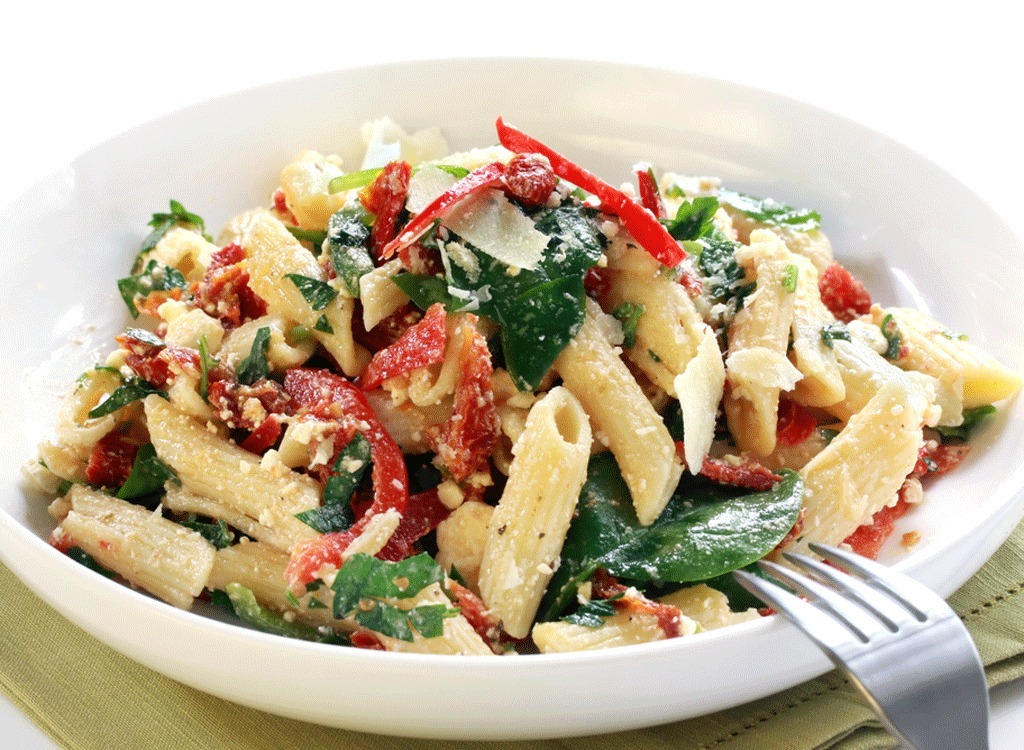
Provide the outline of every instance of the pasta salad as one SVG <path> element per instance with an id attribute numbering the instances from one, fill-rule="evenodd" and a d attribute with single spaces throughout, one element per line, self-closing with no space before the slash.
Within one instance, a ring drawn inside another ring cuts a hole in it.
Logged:
<path id="1" fill-rule="evenodd" d="M 54 499 L 52 545 L 81 563 L 184 609 L 209 599 L 252 627 L 289 637 L 377 650 L 478 655 L 586 650 L 680 637 L 759 617 L 764 611 L 728 575 L 780 550 L 806 550 L 808 542 L 843 543 L 873 558 L 928 482 L 963 460 L 972 431 L 1020 388 L 1020 376 L 921 311 L 880 306 L 834 255 L 816 212 L 730 190 L 715 178 L 687 177 L 637 163 L 633 181 L 617 188 L 499 117 L 496 145 L 452 154 L 436 129 L 409 134 L 387 118 L 363 126 L 366 154 L 358 170 L 312 150 L 286 165 L 267 205 L 235 215 L 213 239 L 201 217 L 176 201 L 152 218 L 131 272 L 116 284 L 133 320 L 105 362 L 82 374 L 59 411 L 54 439 L 43 443 L 27 471 Z"/>

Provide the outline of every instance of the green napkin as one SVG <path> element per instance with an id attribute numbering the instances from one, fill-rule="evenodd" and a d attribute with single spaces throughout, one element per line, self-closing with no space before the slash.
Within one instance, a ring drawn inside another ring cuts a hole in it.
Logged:
<path id="1" fill-rule="evenodd" d="M 0 688 L 61 746 L 75 750 L 224 750 L 242 748 L 249 750 L 435 750 L 486 746 L 494 750 L 548 750 L 585 747 L 589 750 L 659 749 L 748 750 L 831 748 L 862 750 L 897 747 L 895 741 L 875 722 L 873 714 L 839 675 L 832 673 L 772 697 L 709 716 L 658 727 L 586 738 L 530 742 L 466 743 L 408 740 L 330 729 L 273 716 L 203 694 L 142 667 L 82 632 L 39 600 L 4 567 L 0 570 Z M 951 603 L 964 620 L 979 646 L 992 686 L 1024 675 L 1024 529 L 1023 524 L 978 574 L 953 595 Z"/>

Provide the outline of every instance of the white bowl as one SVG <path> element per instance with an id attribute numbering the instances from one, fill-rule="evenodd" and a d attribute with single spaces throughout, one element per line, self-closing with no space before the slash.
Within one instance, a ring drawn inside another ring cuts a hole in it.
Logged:
<path id="1" fill-rule="evenodd" d="M 114 283 L 129 267 L 149 216 L 176 197 L 215 227 L 238 210 L 266 203 L 282 166 L 304 147 L 340 153 L 356 165 L 359 124 L 386 113 L 409 128 L 440 125 L 455 149 L 495 142 L 493 120 L 500 114 L 613 181 L 625 181 L 639 159 L 682 173 L 720 175 L 735 188 L 819 209 L 838 256 L 866 280 L 877 301 L 925 308 L 1012 366 L 1024 370 L 1024 348 L 1007 333 L 1024 329 L 1024 247 L 986 204 L 941 169 L 878 133 L 814 107 L 750 88 L 668 72 L 606 63 L 499 59 L 420 62 L 342 71 L 262 87 L 198 105 L 133 130 L 96 147 L 36 186 L 3 212 L 0 351 L 4 354 L 0 403 L 6 422 L 0 447 L 7 460 L 0 471 L 0 558 L 46 602 L 105 643 L 159 672 L 212 694 L 275 713 L 329 725 L 386 734 L 471 739 L 556 737 L 626 729 L 704 714 L 776 692 L 827 671 L 829 662 L 793 628 L 776 617 L 682 639 L 592 653 L 500 658 L 457 658 L 372 652 L 287 640 L 177 609 L 91 573 L 49 547 L 45 499 L 23 488 L 18 469 L 52 426 L 56 397 L 105 352 L 127 319 Z M 946 595 L 978 570 L 1023 516 L 1024 413 L 1015 403 L 986 428 L 966 465 L 927 489 L 927 502 L 902 520 L 900 530 L 919 529 L 923 539 L 909 555 L 891 543 L 882 557 Z"/>

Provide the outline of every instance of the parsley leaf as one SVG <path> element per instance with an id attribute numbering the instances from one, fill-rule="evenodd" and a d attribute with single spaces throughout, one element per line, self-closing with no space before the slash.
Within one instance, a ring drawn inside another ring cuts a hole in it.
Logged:
<path id="1" fill-rule="evenodd" d="M 321 311 L 338 296 L 338 292 L 327 283 L 321 280 L 293 273 L 284 276 L 292 281 L 302 294 L 305 299 L 311 306 L 314 311 Z"/>
<path id="2" fill-rule="evenodd" d="M 254 338 L 249 355 L 239 363 L 236 372 L 239 382 L 245 385 L 251 385 L 261 379 L 270 376 L 270 367 L 266 357 L 270 345 L 271 331 L 269 327 L 260 327 Z"/>
<path id="3" fill-rule="evenodd" d="M 152 258 L 141 273 L 123 278 L 117 281 L 117 286 L 121 296 L 133 318 L 137 318 L 139 314 L 137 301 L 145 298 L 152 292 L 179 289 L 187 289 L 188 285 L 184 275 L 176 269 Z"/>
<path id="4" fill-rule="evenodd" d="M 132 469 L 128 478 L 121 487 L 116 496 L 124 500 L 132 500 L 144 497 L 162 491 L 164 485 L 168 480 L 180 485 L 177 474 L 158 457 L 152 442 L 139 447 Z"/>
<path id="5" fill-rule="evenodd" d="M 678 241 L 693 241 L 710 235 L 714 227 L 713 217 L 719 206 L 718 199 L 712 196 L 701 196 L 682 203 L 677 210 L 676 216 L 670 220 L 663 220 L 664 225 L 671 236 Z"/>
<path id="6" fill-rule="evenodd" d="M 318 319 L 314 326 L 315 331 L 321 332 L 329 334 L 333 334 L 334 330 L 329 321 L 326 314 L 322 314 Z"/>
<path id="7" fill-rule="evenodd" d="M 136 268 L 140 267 L 143 256 L 153 250 L 158 243 L 169 230 L 177 226 L 196 229 L 208 240 L 212 240 L 206 232 L 204 220 L 197 214 L 187 211 L 182 204 L 174 199 L 169 200 L 170 213 L 154 213 L 148 224 L 152 229 L 151 233 L 145 238 L 140 248 L 135 264 Z"/>
<path id="8" fill-rule="evenodd" d="M 112 392 L 109 397 L 99 404 L 88 413 L 89 419 L 96 419 L 114 413 L 130 403 L 145 398 L 149 395 L 155 393 L 167 399 L 167 394 L 146 381 L 139 378 L 130 378 Z"/>
<path id="9" fill-rule="evenodd" d="M 880 327 L 881 331 L 887 342 L 887 347 L 884 356 L 891 361 L 899 360 L 902 344 L 902 336 L 895 319 L 892 314 L 887 314 L 883 319 Z"/>
<path id="10" fill-rule="evenodd" d="M 831 349 L 834 348 L 834 341 L 838 340 L 851 341 L 851 336 L 846 326 L 840 322 L 835 322 L 825 325 L 821 330 L 821 339 L 825 346 Z"/>
<path id="11" fill-rule="evenodd" d="M 326 481 L 323 493 L 323 503 L 321 507 L 301 512 L 295 515 L 299 520 L 322 533 L 327 533 L 344 530 L 351 526 L 354 520 L 350 504 L 351 498 L 371 462 L 370 443 L 361 432 L 356 434 L 334 462 L 332 475 Z"/>
<path id="12" fill-rule="evenodd" d="M 646 309 L 644 305 L 630 302 L 615 307 L 611 312 L 612 316 L 619 320 L 622 324 L 624 336 L 624 344 L 626 348 L 632 348 L 636 341 L 636 336 L 638 324 Z"/>
<path id="13" fill-rule="evenodd" d="M 945 438 L 949 439 L 966 441 L 985 419 L 997 411 L 993 405 L 989 404 L 963 410 L 963 422 L 957 426 L 939 426 L 934 429 Z"/>
<path id="14" fill-rule="evenodd" d="M 768 225 L 786 227 L 798 232 L 808 232 L 820 228 L 820 214 L 813 210 L 796 208 L 776 201 L 770 198 L 762 198 L 722 189 L 718 196 L 720 201 L 744 213 L 756 221 Z"/>

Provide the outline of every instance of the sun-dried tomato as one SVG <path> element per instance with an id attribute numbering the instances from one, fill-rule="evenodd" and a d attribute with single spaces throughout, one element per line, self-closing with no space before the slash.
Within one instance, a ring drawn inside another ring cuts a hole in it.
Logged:
<path id="1" fill-rule="evenodd" d="M 265 315 L 267 311 L 266 303 L 249 288 L 249 273 L 242 264 L 246 257 L 245 251 L 240 245 L 233 243 L 214 253 L 201 281 L 195 285 L 194 297 L 195 305 L 212 317 L 216 318 L 229 328 L 236 328 L 242 323 Z"/>
<path id="2" fill-rule="evenodd" d="M 882 508 L 872 518 L 870 523 L 861 526 L 852 533 L 844 542 L 850 546 L 854 552 L 871 559 L 876 559 L 884 543 L 894 531 L 896 522 L 900 518 L 910 509 L 910 505 L 905 501 L 901 488 L 899 500 L 892 506 Z"/>
<path id="3" fill-rule="evenodd" d="M 584 286 L 589 296 L 596 300 L 601 301 L 604 297 L 610 287 L 611 281 L 610 273 L 607 268 L 602 268 L 596 266 L 589 268 L 584 277 Z"/>
<path id="4" fill-rule="evenodd" d="M 135 300 L 135 306 L 138 311 L 153 317 L 159 317 L 158 308 L 169 300 L 179 300 L 185 290 L 178 288 L 168 290 L 156 291 L 151 292 L 143 298 Z"/>
<path id="5" fill-rule="evenodd" d="M 379 322 L 368 332 L 364 329 L 361 308 L 357 307 L 356 313 L 352 316 L 352 330 L 353 338 L 372 352 L 376 352 L 395 344 L 409 328 L 417 323 L 424 316 L 412 303 L 407 303 Z"/>
<path id="6" fill-rule="evenodd" d="M 447 339 L 446 326 L 446 313 L 442 303 L 434 303 L 426 312 L 422 320 L 407 329 L 398 341 L 384 349 L 376 352 L 360 379 L 360 386 L 366 390 L 372 390 L 378 387 L 386 380 L 409 371 L 443 361 Z"/>
<path id="7" fill-rule="evenodd" d="M 444 267 L 439 250 L 435 247 L 426 247 L 417 242 L 403 247 L 399 251 L 398 256 L 406 270 L 416 275 L 436 275 L 444 273 Z"/>
<path id="8" fill-rule="evenodd" d="M 724 460 L 705 457 L 699 475 L 717 483 L 730 485 L 758 491 L 767 491 L 783 480 L 781 475 L 776 474 L 766 467 L 750 459 L 746 459 L 741 463 L 736 465 Z M 682 459 L 685 455 L 683 441 L 676 441 L 676 454 Z"/>
<path id="9" fill-rule="evenodd" d="M 485 466 L 497 441 L 500 430 L 500 422 L 494 402 L 494 395 L 491 387 L 492 363 L 486 340 L 474 327 L 475 316 L 467 315 L 461 328 L 464 338 L 459 353 L 460 376 L 455 393 L 452 416 L 448 421 L 428 428 L 428 438 L 441 464 L 456 482 L 461 482 Z"/>
<path id="10" fill-rule="evenodd" d="M 139 446 L 138 442 L 117 431 L 112 431 L 99 440 L 92 450 L 86 470 L 86 479 L 92 485 L 111 488 L 120 487 L 127 479 L 131 472 Z"/>
<path id="11" fill-rule="evenodd" d="M 595 599 L 611 599 L 617 611 L 623 611 L 633 614 L 654 615 L 666 638 L 678 637 L 681 633 L 682 613 L 677 607 L 650 600 L 637 592 L 631 591 L 603 569 L 598 569 L 592 578 L 592 594 Z"/>
<path id="12" fill-rule="evenodd" d="M 440 501 L 436 488 L 409 496 L 409 505 L 403 514 L 401 522 L 387 544 L 375 555 L 380 559 L 392 561 L 402 560 L 412 555 L 415 550 L 415 543 L 432 531 L 451 514 L 451 510 Z"/>
<path id="13" fill-rule="evenodd" d="M 262 379 L 251 385 L 243 385 L 232 379 L 219 379 L 209 384 L 207 400 L 219 418 L 230 428 L 253 430 L 262 425 L 269 415 L 286 413 L 289 405 L 289 397 L 277 382 L 269 379 Z"/>
<path id="14" fill-rule="evenodd" d="M 544 205 L 557 184 L 557 178 L 552 169 L 549 161 L 541 155 L 532 153 L 521 153 L 515 155 L 505 167 L 504 182 L 508 192 L 524 206 L 529 208 Z"/>
<path id="15" fill-rule="evenodd" d="M 451 579 L 448 584 L 449 589 L 455 598 L 455 603 L 474 630 L 496 653 L 501 653 L 500 640 L 499 620 L 487 607 L 483 600 L 468 588 Z"/>
<path id="16" fill-rule="evenodd" d="M 928 441 L 920 448 L 918 460 L 910 476 L 936 476 L 944 474 L 957 467 L 970 451 L 970 445 L 950 445 Z"/>
<path id="17" fill-rule="evenodd" d="M 411 166 L 407 161 L 392 161 L 385 166 L 380 174 L 360 195 L 360 199 L 367 210 L 376 216 L 371 231 L 371 247 L 376 251 L 378 259 L 384 259 L 383 249 L 395 238 L 399 217 L 405 205 L 411 173 Z"/>
<path id="18" fill-rule="evenodd" d="M 869 292 L 847 269 L 837 262 L 833 262 L 822 273 L 819 279 L 819 290 L 822 301 L 834 316 L 842 322 L 847 323 L 859 316 L 869 313 L 872 302 Z"/>
<path id="19" fill-rule="evenodd" d="M 274 192 L 272 198 L 274 208 L 287 223 L 294 225 L 298 224 L 297 220 L 293 213 L 288 207 L 285 194 L 282 188 L 278 187 Z"/>
<path id="20" fill-rule="evenodd" d="M 812 413 L 805 407 L 785 397 L 780 397 L 778 409 L 777 434 L 777 441 L 779 445 L 786 447 L 798 445 L 812 436 L 817 428 L 818 424 Z"/>

